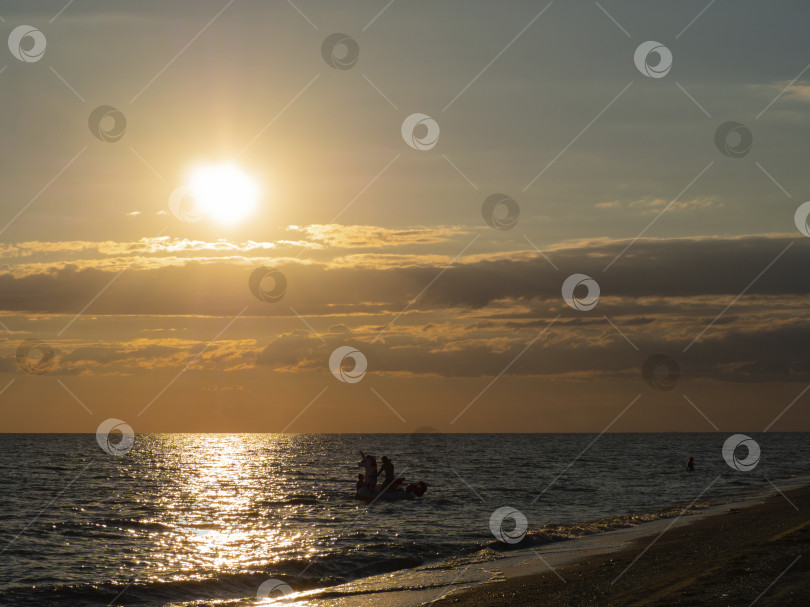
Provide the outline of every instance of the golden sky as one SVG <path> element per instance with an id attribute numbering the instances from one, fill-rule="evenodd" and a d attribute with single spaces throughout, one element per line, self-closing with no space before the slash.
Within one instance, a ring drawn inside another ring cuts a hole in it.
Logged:
<path id="1" fill-rule="evenodd" d="M 2 206 L 0 210 L 0 399 L 3 432 L 92 432 L 106 417 L 126 420 L 135 431 L 408 432 L 427 425 L 445 432 L 532 432 L 809 430 L 810 415 L 803 391 L 810 381 L 806 214 L 810 87 L 804 4 L 717 6 L 688 2 L 666 7 L 637 2 L 607 7 L 514 1 L 507 12 L 489 2 L 126 2 L 83 1 L 58 12 L 49 1 L 8 2 L 0 13 L 9 44 L 0 66 Z M 330 355 L 350 346 L 368 367 L 353 380 L 351 360 L 330 369 Z M 637 59 L 647 40 L 667 50 Z M 566 278 L 580 274 L 579 287 L 566 295 Z"/>

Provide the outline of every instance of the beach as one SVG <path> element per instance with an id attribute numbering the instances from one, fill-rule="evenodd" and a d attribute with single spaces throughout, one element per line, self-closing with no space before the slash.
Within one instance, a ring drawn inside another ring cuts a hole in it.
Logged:
<path id="1" fill-rule="evenodd" d="M 810 547 L 810 486 L 771 496 L 762 503 L 743 508 L 727 508 L 724 512 L 669 529 L 658 537 L 648 536 L 621 550 L 588 558 L 553 572 L 547 569 L 544 573 L 511 579 L 450 594 L 433 604 L 460 607 L 547 605 L 563 606 L 594 605 L 718 605 L 807 605 L 810 600 L 810 559 L 807 554 Z"/>

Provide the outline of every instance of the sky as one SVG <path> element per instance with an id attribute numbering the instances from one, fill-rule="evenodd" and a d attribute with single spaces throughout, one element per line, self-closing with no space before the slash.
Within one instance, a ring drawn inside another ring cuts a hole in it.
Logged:
<path id="1" fill-rule="evenodd" d="M 0 225 L 0 432 L 93 432 L 104 419 L 119 418 L 138 432 L 622 432 L 810 430 L 810 351 L 808 210 L 800 205 L 810 199 L 810 40 L 805 31 L 810 9 L 804 2 L 634 2 L 209 0 L 179 1 L 5 1 L 0 8 L 0 29 L 10 41 L 0 52 L 0 178 L 3 184 Z M 226 163 L 257 188 L 253 211 L 237 217 L 246 195 L 234 181 L 194 190 L 194 176 Z"/>

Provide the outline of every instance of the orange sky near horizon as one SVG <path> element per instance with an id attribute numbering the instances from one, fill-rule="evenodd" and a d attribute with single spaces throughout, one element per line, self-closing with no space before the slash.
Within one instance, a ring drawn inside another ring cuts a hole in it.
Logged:
<path id="1" fill-rule="evenodd" d="M 0 208 L 0 432 L 93 432 L 105 418 L 123 419 L 137 432 L 412 432 L 427 425 L 444 432 L 810 431 L 810 321 L 806 270 L 810 261 L 807 155 L 810 138 L 810 82 L 803 62 L 810 45 L 802 26 L 809 8 L 791 1 L 781 9 L 714 7 L 692 23 L 702 4 L 652 7 L 638 1 L 616 11 L 619 28 L 599 8 L 516 2 L 509 12 L 482 1 L 473 12 L 462 2 L 337 3 L 196 2 L 78 3 L 57 16 L 48 2 L 14 0 L 1 12 L 9 42 L 0 75 L 2 204 Z"/>

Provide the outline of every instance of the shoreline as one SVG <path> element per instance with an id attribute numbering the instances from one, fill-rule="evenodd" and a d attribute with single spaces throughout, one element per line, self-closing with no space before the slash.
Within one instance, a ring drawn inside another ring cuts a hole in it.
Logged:
<path id="1" fill-rule="evenodd" d="M 743 495 L 720 503 L 699 507 L 700 502 L 691 505 L 688 513 L 662 517 L 628 526 L 621 526 L 576 537 L 502 550 L 485 547 L 469 555 L 428 562 L 419 566 L 360 578 L 334 586 L 298 592 L 290 600 L 303 600 L 314 607 L 338 606 L 343 607 L 414 607 L 418 605 L 603 605 L 648 604 L 644 601 L 612 602 L 609 597 L 592 600 L 578 596 L 568 602 L 563 598 L 549 599 L 553 591 L 569 590 L 570 572 L 593 563 L 623 558 L 629 563 L 658 535 L 662 536 L 660 541 L 701 525 L 716 528 L 731 511 L 737 514 L 745 512 L 747 519 L 756 509 L 793 509 L 774 489 L 764 493 Z M 784 491 L 791 495 L 793 491 L 806 492 L 804 500 L 810 513 L 810 477 L 805 474 L 785 483 Z M 562 573 L 566 587 L 554 588 L 563 584 L 557 576 Z M 588 579 L 574 582 L 579 586 L 587 586 Z M 537 589 L 533 587 L 539 579 L 543 585 Z M 723 605 L 739 603 L 717 602 Z M 673 604 L 665 600 L 662 605 Z"/>
<path id="2" fill-rule="evenodd" d="M 633 540 L 630 545 L 584 557 L 553 570 L 538 562 L 543 569 L 540 573 L 511 577 L 449 592 L 431 605 L 456 607 L 546 605 L 564 606 L 587 605 L 752 605 L 807 605 L 810 598 L 810 554 L 810 534 L 810 486 L 801 486 L 736 509 L 732 503 L 719 508 L 717 512 L 677 519 L 657 534 L 646 534 Z"/>

